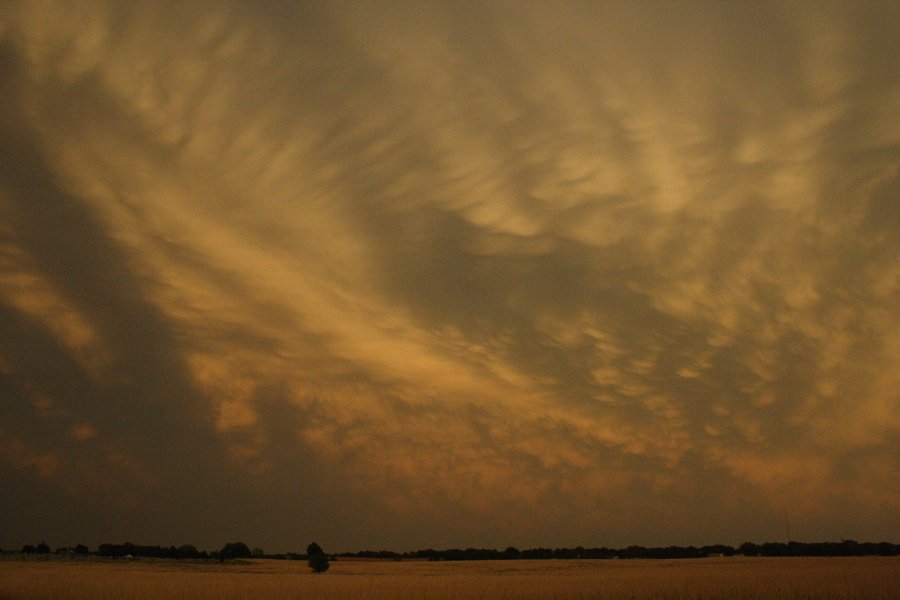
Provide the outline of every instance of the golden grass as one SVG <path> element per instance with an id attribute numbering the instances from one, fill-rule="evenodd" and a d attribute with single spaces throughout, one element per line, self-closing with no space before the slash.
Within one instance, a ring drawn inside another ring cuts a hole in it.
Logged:
<path id="1" fill-rule="evenodd" d="M 240 564 L 193 563 L 169 561 L 0 561 L 0 600 L 238 600 L 360 600 L 364 599 L 429 600 L 717 600 L 814 600 L 894 600 L 900 597 L 900 557 L 830 558 L 730 558 L 682 560 L 587 561 L 407 562 L 367 562 L 335 561 L 327 574 L 312 575 L 304 562 L 258 560 Z"/>

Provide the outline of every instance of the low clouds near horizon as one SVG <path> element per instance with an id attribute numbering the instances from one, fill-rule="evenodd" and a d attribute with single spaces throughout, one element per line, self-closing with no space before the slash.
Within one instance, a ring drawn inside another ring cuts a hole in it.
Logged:
<path id="1" fill-rule="evenodd" d="M 727 543 L 783 539 L 785 511 L 796 540 L 897 539 L 900 460 L 898 281 L 900 262 L 899 10 L 895 2 L 831 3 L 480 2 L 472 3 L 97 3 L 7 3 L 0 11 L 0 454 L 3 547 L 32 543 L 193 543 L 211 548 L 236 538 L 271 550 L 294 550 L 314 539 L 330 549 Z"/>

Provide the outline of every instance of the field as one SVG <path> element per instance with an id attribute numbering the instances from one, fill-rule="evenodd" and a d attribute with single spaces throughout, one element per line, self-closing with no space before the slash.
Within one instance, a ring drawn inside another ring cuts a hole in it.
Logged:
<path id="1" fill-rule="evenodd" d="M 442 562 L 333 562 L 329 573 L 313 575 L 302 561 L 256 560 L 230 564 L 138 560 L 133 562 L 43 560 L 0 560 L 0 600 L 159 600 L 259 600 L 360 600 L 364 599 L 431 600 L 646 600 L 753 600 L 836 599 L 895 600 L 900 597 L 900 557 L 826 558 L 756 558 L 735 557 L 682 560 L 613 560 Z"/>

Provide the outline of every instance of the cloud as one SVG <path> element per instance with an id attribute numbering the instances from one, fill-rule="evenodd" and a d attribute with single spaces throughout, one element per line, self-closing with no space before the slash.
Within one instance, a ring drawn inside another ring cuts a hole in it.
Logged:
<path id="1" fill-rule="evenodd" d="M 880 537 L 896 462 L 897 217 L 896 43 L 888 28 L 897 10 L 888 5 L 802 7 L 709 5 L 490 3 L 464 6 L 224 4 L 216 8 L 95 3 L 8 4 L 0 31 L 3 157 L 0 179 L 0 316 L 5 333 L 1 346 L 3 467 L 17 472 L 21 498 L 54 485 L 82 499 L 75 472 L 87 472 L 109 498 L 130 498 L 112 535 L 140 521 L 208 545 L 224 541 L 221 522 L 240 523 L 247 540 L 292 548 L 307 531 L 346 547 L 484 544 L 673 543 L 759 538 L 758 522 L 788 501 L 805 512 L 796 528 L 808 537 L 828 537 L 839 504 L 861 506 L 854 537 Z M 697 531 L 700 497 L 722 512 L 711 531 Z M 203 508 L 208 516 L 195 524 L 186 516 Z M 296 517 L 297 502 L 310 506 L 309 516 Z"/>

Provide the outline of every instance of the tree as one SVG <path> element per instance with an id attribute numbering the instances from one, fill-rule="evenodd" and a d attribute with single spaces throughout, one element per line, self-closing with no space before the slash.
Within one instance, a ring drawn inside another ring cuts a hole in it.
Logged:
<path id="1" fill-rule="evenodd" d="M 307 552 L 308 564 L 312 571 L 316 573 L 323 573 L 329 569 L 329 560 L 327 556 L 320 546 L 314 542 L 307 547 Z"/>
<path id="2" fill-rule="evenodd" d="M 219 558 L 223 561 L 228 559 L 241 558 L 250 558 L 252 555 L 250 548 L 242 542 L 235 542 L 231 543 L 226 543 L 225 545 L 219 553 Z"/>
<path id="3" fill-rule="evenodd" d="M 749 542 L 745 542 L 740 545 L 738 549 L 738 553 L 744 556 L 759 556 L 761 552 L 761 547 L 755 543 Z"/>
<path id="4" fill-rule="evenodd" d="M 174 553 L 174 557 L 182 559 L 187 558 L 199 558 L 201 554 L 196 547 L 190 544 L 184 544 L 177 548 Z"/>

